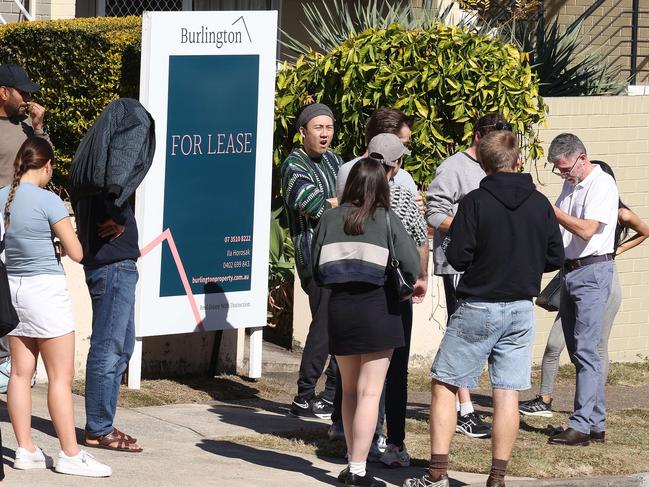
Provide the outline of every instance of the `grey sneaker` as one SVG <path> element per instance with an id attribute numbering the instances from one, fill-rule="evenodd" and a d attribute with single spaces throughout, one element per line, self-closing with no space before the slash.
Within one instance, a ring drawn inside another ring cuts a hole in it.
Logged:
<path id="1" fill-rule="evenodd" d="M 553 413 L 551 408 L 552 400 L 548 403 L 544 402 L 540 394 L 533 399 L 525 401 L 519 402 L 519 412 L 524 415 L 530 416 L 547 417 L 552 417 Z"/>
<path id="2" fill-rule="evenodd" d="M 403 484 L 403 487 L 449 487 L 449 481 L 447 476 L 445 476 L 441 479 L 437 481 L 433 481 L 427 472 L 422 477 L 406 479 Z"/>
<path id="3" fill-rule="evenodd" d="M 386 465 L 392 467 L 406 467 L 410 466 L 410 457 L 404 443 L 401 447 L 392 444 L 388 444 L 381 458 L 381 462 Z"/>

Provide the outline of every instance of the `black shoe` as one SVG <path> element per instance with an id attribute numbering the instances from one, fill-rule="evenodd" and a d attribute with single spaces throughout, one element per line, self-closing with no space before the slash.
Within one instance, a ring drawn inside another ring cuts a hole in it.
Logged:
<path id="1" fill-rule="evenodd" d="M 471 438 L 489 438 L 491 435 L 491 425 L 485 422 L 479 414 L 475 411 L 462 417 L 458 411 L 457 419 L 456 432 L 462 433 Z"/>
<path id="2" fill-rule="evenodd" d="M 553 413 L 551 408 L 552 400 L 548 403 L 544 402 L 542 396 L 538 395 L 533 399 L 525 401 L 519 402 L 519 412 L 524 415 L 530 416 L 547 417 L 552 417 Z"/>
<path id="3" fill-rule="evenodd" d="M 338 474 L 337 479 L 338 481 L 344 484 L 349 473 L 349 466 L 347 466 Z"/>
<path id="4" fill-rule="evenodd" d="M 333 402 L 326 399 L 322 396 L 319 396 L 314 398 L 311 402 L 311 411 L 313 415 L 319 418 L 323 419 L 330 420 L 333 412 L 334 411 Z"/>
<path id="5" fill-rule="evenodd" d="M 590 431 L 590 441 L 596 443 L 605 443 L 605 431 L 599 432 Z"/>
<path id="6" fill-rule="evenodd" d="M 299 417 L 312 417 L 313 415 L 311 406 L 312 400 L 307 400 L 299 396 L 295 396 L 291 405 L 290 412 L 291 415 Z"/>
<path id="7" fill-rule="evenodd" d="M 568 428 L 561 433 L 560 433 L 549 438 L 548 443 L 553 445 L 576 446 L 588 446 L 590 443 L 590 435 L 588 434 L 582 433 L 572 428 Z"/>
<path id="8" fill-rule="evenodd" d="M 361 476 L 348 472 L 347 476 L 345 480 L 345 486 L 350 487 L 385 487 L 385 483 L 381 481 L 374 479 L 367 471 L 365 476 Z"/>

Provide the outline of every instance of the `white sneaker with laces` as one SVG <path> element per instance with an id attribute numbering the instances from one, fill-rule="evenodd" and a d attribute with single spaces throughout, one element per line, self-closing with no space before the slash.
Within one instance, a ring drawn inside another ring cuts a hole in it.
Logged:
<path id="1" fill-rule="evenodd" d="M 22 447 L 17 447 L 15 454 L 15 459 L 13 467 L 20 470 L 39 469 L 43 469 L 50 468 L 52 465 L 51 458 L 45 456 L 43 452 L 40 448 L 36 447 L 36 451 L 32 452 Z M 48 464 L 48 459 L 50 460 L 49 465 Z"/>
<path id="2" fill-rule="evenodd" d="M 386 465 L 392 467 L 410 467 L 410 457 L 407 451 L 405 444 L 400 448 L 392 444 L 388 444 L 385 450 L 380 459 L 381 462 Z"/>
<path id="3" fill-rule="evenodd" d="M 99 462 L 95 457 L 84 450 L 81 450 L 76 456 L 67 456 L 62 450 L 59 454 L 58 461 L 54 471 L 59 473 L 73 475 L 91 477 L 109 477 L 112 473 L 112 468 Z"/>

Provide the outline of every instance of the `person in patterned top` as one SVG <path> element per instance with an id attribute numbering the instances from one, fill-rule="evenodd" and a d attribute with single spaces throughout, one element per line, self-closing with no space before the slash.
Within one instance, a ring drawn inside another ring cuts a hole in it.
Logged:
<path id="1" fill-rule="evenodd" d="M 302 287 L 309 298 L 312 320 L 304 346 L 297 384 L 299 388 L 289 411 L 296 416 L 314 416 L 330 420 L 336 386 L 337 364 L 332 356 L 326 371 L 327 379 L 323 393 L 316 397 L 315 390 L 316 384 L 322 373 L 329 355 L 328 336 L 328 304 L 330 291 L 314 284 L 311 268 L 311 247 L 314 231 L 323 213 L 338 204 L 334 194 L 336 175 L 343 160 L 329 149 L 334 133 L 334 116 L 330 108 L 323 104 L 315 103 L 304 107 L 297 116 L 296 127 L 302 138 L 302 145 L 294 149 L 282 164 L 280 172 L 283 201 L 288 214 L 291 236 L 294 242 L 296 266 Z"/>

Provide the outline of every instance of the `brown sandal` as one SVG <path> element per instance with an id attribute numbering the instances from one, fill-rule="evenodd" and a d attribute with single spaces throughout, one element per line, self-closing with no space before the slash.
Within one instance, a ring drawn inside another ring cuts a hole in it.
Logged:
<path id="1" fill-rule="evenodd" d="M 113 429 L 113 434 L 121 436 L 123 439 L 129 443 L 137 443 L 137 439 L 129 435 L 122 432 L 116 428 Z"/>
<path id="2" fill-rule="evenodd" d="M 133 439 L 115 429 L 111 433 L 101 436 L 93 438 L 87 435 L 86 433 L 84 441 L 85 446 L 89 447 L 106 449 L 111 450 L 135 453 L 142 452 L 143 448 L 138 445 L 138 448 L 132 448 L 133 442 L 128 441 L 127 437 Z"/>

